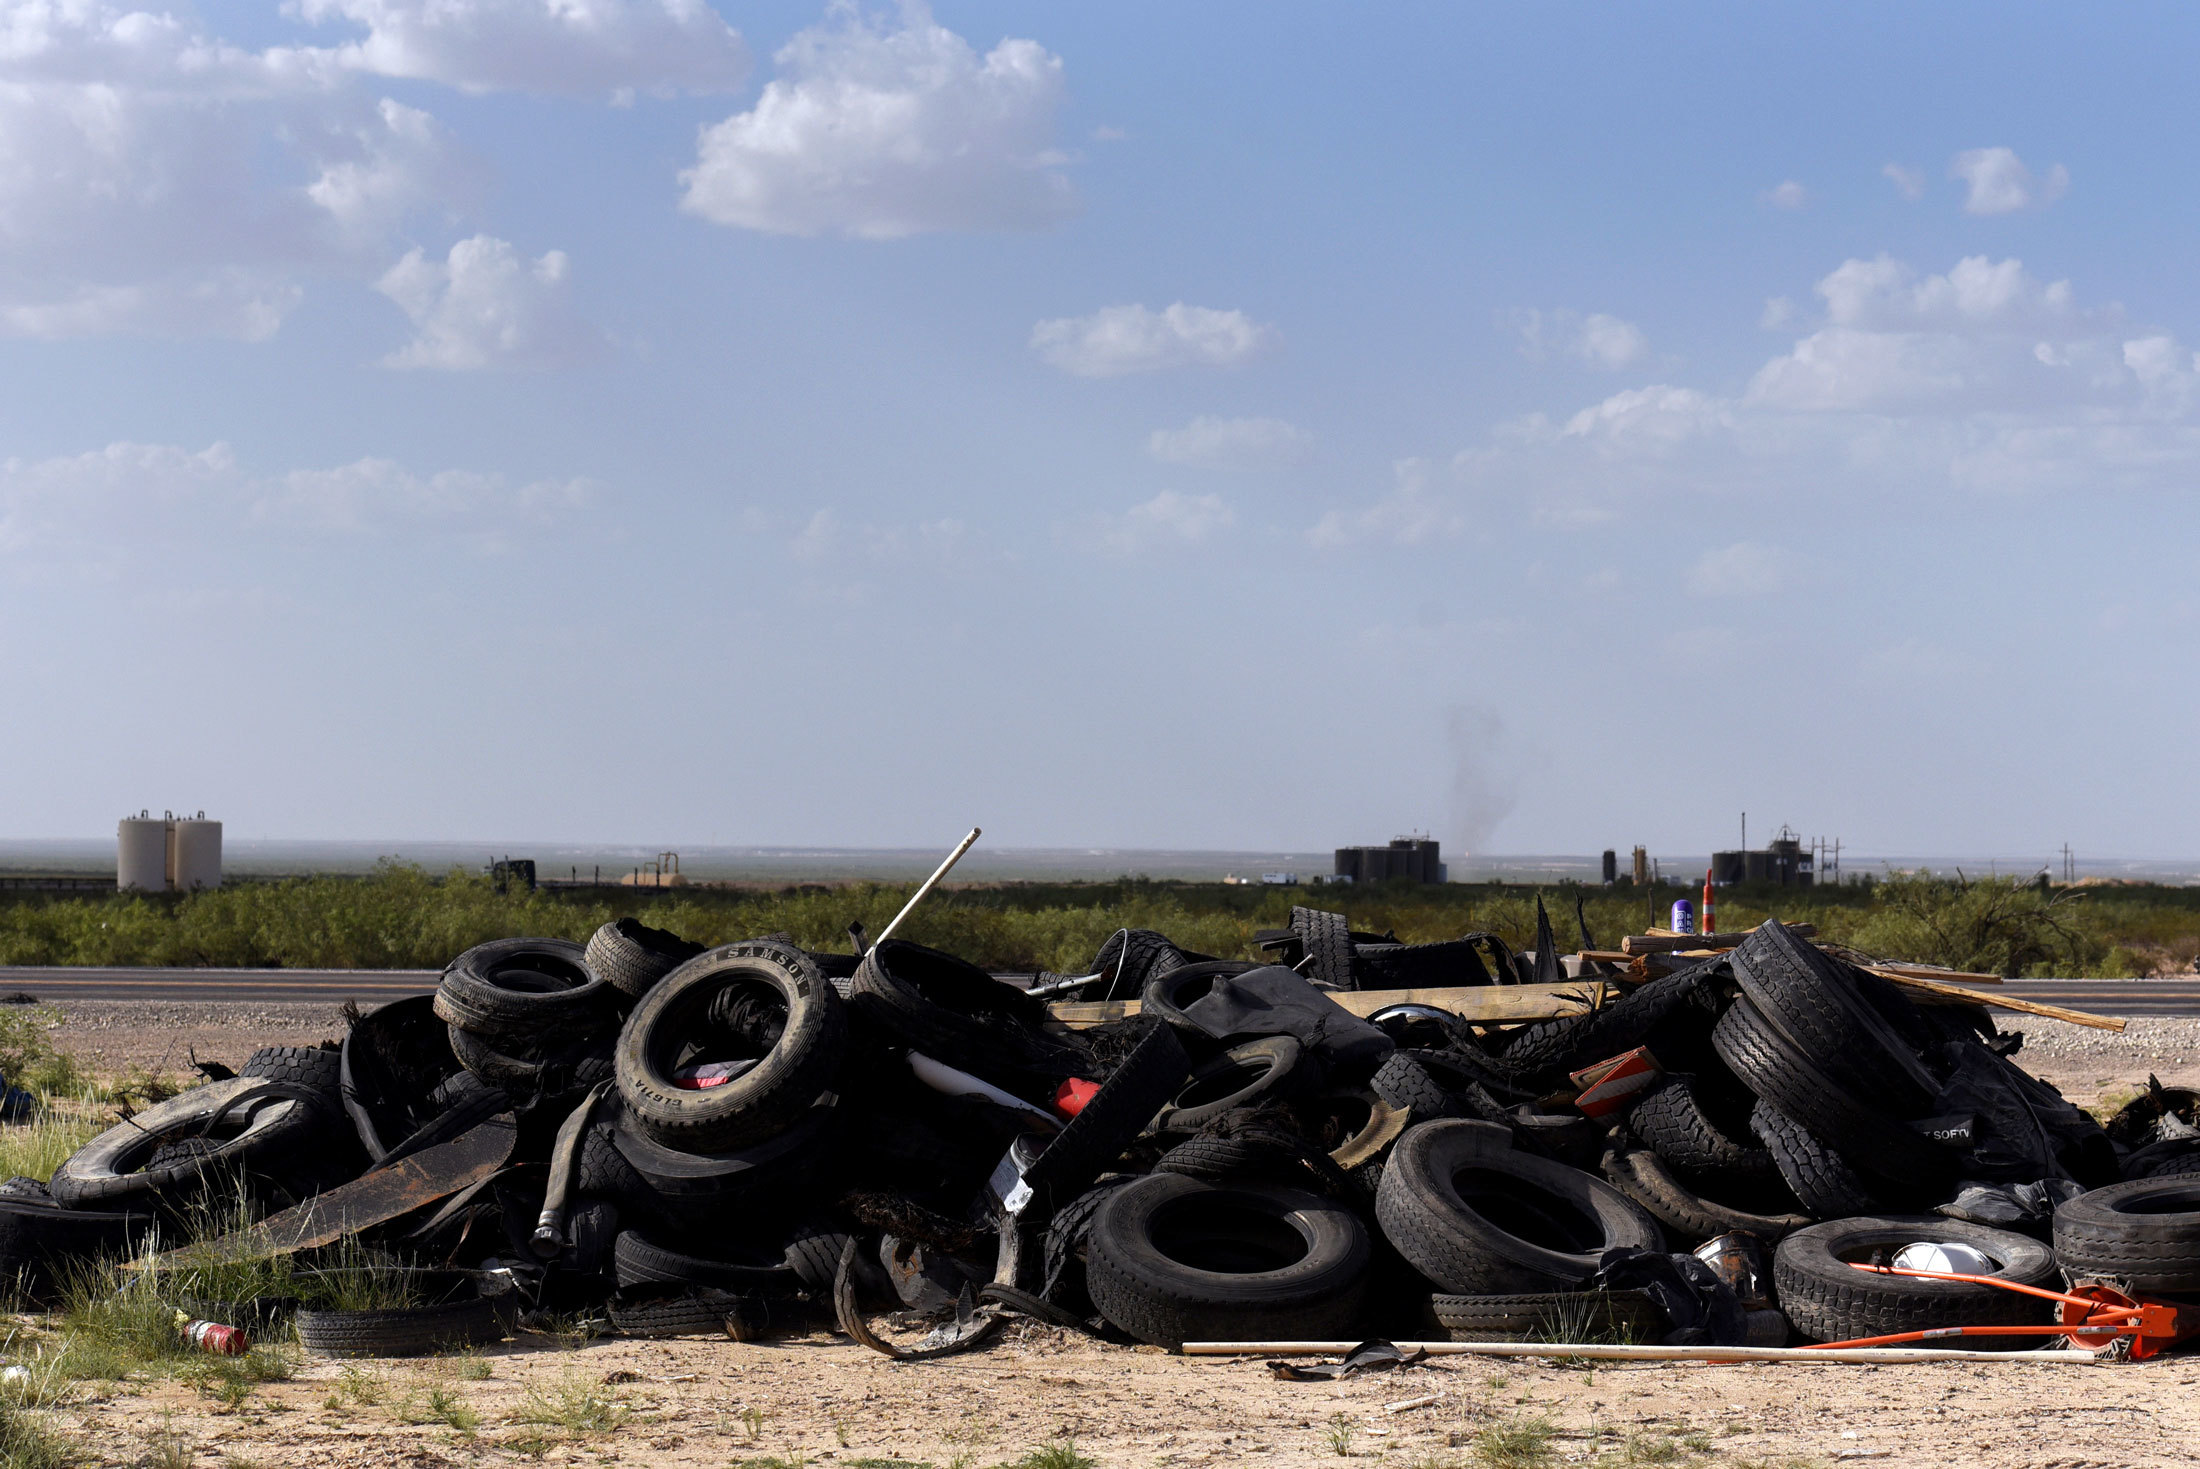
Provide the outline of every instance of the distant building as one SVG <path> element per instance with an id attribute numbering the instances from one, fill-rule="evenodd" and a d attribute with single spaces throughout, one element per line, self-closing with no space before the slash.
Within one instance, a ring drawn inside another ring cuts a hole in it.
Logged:
<path id="1" fill-rule="evenodd" d="M 1815 878 L 1814 855 L 1789 828 L 1784 827 L 1766 849 L 1725 851 L 1713 853 L 1711 874 L 1714 885 L 1725 886 L 1741 883 L 1764 883 L 1783 886 L 1812 886 Z"/>
<path id="2" fill-rule="evenodd" d="M 1446 880 L 1446 870 L 1441 860 L 1439 842 L 1430 838 L 1404 837 L 1394 839 L 1386 846 L 1351 847 L 1334 849 L 1334 872 L 1336 877 L 1358 883 L 1376 882 L 1400 878 L 1423 883 L 1438 883 Z"/>

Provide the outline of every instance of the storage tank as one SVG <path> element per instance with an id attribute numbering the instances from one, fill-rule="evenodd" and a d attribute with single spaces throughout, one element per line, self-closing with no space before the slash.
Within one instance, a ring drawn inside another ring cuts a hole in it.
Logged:
<path id="1" fill-rule="evenodd" d="M 221 883 L 222 822 L 207 819 L 201 810 L 196 817 L 179 817 L 172 824 L 172 860 L 170 866 L 173 888 L 180 891 L 219 887 Z"/>
<path id="2" fill-rule="evenodd" d="M 117 886 L 119 890 L 164 891 L 169 888 L 169 822 L 164 818 L 151 818 L 148 812 L 141 812 L 139 817 L 122 819 L 118 824 Z"/>

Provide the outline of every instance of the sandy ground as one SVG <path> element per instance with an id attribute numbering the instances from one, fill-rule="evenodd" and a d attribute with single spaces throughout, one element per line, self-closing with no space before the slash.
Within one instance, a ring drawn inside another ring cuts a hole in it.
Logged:
<path id="1" fill-rule="evenodd" d="M 1859 1462 L 2014 1469 L 2123 1469 L 2194 1462 L 2200 1410 L 2200 1357 L 2105 1365 L 1751 1366 L 1580 1365 L 1453 1358 L 1401 1373 L 1330 1384 L 1277 1382 L 1259 1362 L 1183 1359 L 1026 1326 L 985 1351 L 932 1364 L 895 1364 L 829 1334 L 766 1345 L 715 1339 L 580 1344 L 530 1333 L 481 1359 L 345 1364 L 306 1358 L 295 1380 L 258 1386 L 236 1406 L 170 1381 L 99 1387 L 60 1410 L 60 1423 L 97 1463 L 130 1464 L 381 1466 L 523 1461 L 865 1469 L 991 1469 L 1067 1436 L 1099 1466 L 1364 1463 L 1408 1469 L 1539 1463 L 1671 1463 L 1756 1469 Z M 182 1005 L 73 1002 L 56 1039 L 101 1071 L 184 1071 L 189 1053 L 235 1065 L 259 1044 L 307 1044 L 342 1031 L 328 1004 Z M 2019 1060 L 2082 1104 L 2126 1092 L 2153 1070 L 2166 1082 L 2200 1086 L 2200 1020 L 2147 1020 L 2118 1035 L 2035 1021 Z M 1490 1436 L 1542 1418 L 1557 1428 L 1549 1461 L 1494 1456 Z M 533 1422 L 545 1401 L 593 1401 L 616 1426 L 591 1429 Z M 1436 1403 L 1393 1414 L 1385 1406 L 1434 1394 Z"/>
<path id="2" fill-rule="evenodd" d="M 1187 1359 L 1091 1343 L 1035 1326 L 989 1350 L 939 1362 L 901 1365 L 826 1336 L 765 1345 L 703 1339 L 558 1346 L 534 1337 L 489 1352 L 486 1380 L 470 1380 L 461 1361 L 308 1363 L 293 1381 L 262 1386 L 233 1408 L 171 1383 L 136 1385 L 62 1411 L 69 1432 L 104 1463 L 139 1463 L 166 1434 L 198 1464 L 351 1466 L 467 1464 L 540 1458 L 550 1462 L 870 1469 L 1001 1465 L 1066 1437 L 1099 1466 L 1338 1465 L 1341 1459 L 1400 1469 L 1539 1463 L 1489 1454 L 1487 1435 L 1546 1420 L 1555 1462 L 1656 1463 L 1772 1469 L 1861 1461 L 2006 1469 L 2126 1469 L 2193 1462 L 2188 1429 L 2200 1428 L 2200 1360 L 2106 1365 L 1567 1365 L 1451 1358 L 1418 1368 L 1338 1383 L 1277 1382 L 1259 1361 Z M 527 1421 L 531 1407 L 591 1394 L 617 1426 L 578 1430 Z M 452 1416 L 473 1419 L 465 1429 L 433 1417 L 435 1393 Z M 1433 1395 L 1437 1402 L 1397 1413 L 1386 1406 Z"/>

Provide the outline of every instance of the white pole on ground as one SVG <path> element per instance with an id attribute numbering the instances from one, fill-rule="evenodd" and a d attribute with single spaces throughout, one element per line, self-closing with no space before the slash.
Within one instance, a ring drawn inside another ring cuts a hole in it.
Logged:
<path id="1" fill-rule="evenodd" d="M 1758 1348 L 1739 1346 L 1687 1346 L 1494 1342 L 1440 1342 L 1395 1342 L 1400 1351 L 1424 1350 L 1430 1355 L 1469 1355 L 1503 1357 L 1542 1357 L 1629 1361 L 1888 1363 L 1959 1361 L 2011 1364 L 2023 1362 L 2094 1363 L 2104 1360 L 2091 1351 L 2058 1349 L 2006 1351 L 1891 1347 L 1869 1348 Z M 1267 1357 L 1345 1355 L 1361 1343 L 1340 1341 L 1262 1342 L 1186 1342 L 1181 1350 L 1186 1357 L 1257 1356 Z"/>
<path id="2" fill-rule="evenodd" d="M 909 914 L 970 848 L 981 834 L 981 828 L 973 827 L 969 832 L 916 891 L 900 911 L 872 943 L 874 947 L 889 938 Z"/>

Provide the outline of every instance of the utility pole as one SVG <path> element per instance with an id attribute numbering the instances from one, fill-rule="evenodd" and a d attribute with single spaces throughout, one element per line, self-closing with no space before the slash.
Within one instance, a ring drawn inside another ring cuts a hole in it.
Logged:
<path id="1" fill-rule="evenodd" d="M 1746 810 L 1741 813 L 1741 848 L 1745 853 L 1748 849 L 1747 834 L 1747 820 Z"/>

